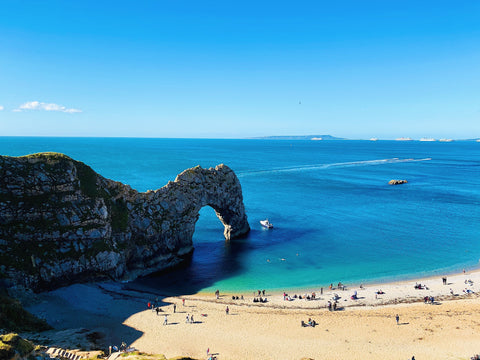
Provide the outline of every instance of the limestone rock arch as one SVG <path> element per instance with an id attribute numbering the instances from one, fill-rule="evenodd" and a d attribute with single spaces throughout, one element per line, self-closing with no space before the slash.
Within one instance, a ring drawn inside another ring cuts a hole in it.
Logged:
<path id="1" fill-rule="evenodd" d="M 184 171 L 172 182 L 155 191 L 138 192 L 127 185 L 104 178 L 85 164 L 59 153 L 42 153 L 19 157 L 0 156 L 0 265 L 0 272 L 14 284 L 38 289 L 55 287 L 81 280 L 108 277 L 116 279 L 133 278 L 175 265 L 193 251 L 192 239 L 200 209 L 205 206 L 211 206 L 224 226 L 224 237 L 228 240 L 243 236 L 250 230 L 245 211 L 240 183 L 234 172 L 226 165 L 219 165 L 214 168 L 204 169 L 198 166 Z"/>

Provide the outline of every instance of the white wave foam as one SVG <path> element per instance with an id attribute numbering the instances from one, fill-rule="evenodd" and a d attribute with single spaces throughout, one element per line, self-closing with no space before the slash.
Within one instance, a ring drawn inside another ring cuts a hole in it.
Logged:
<path id="1" fill-rule="evenodd" d="M 387 164 L 397 163 L 429 161 L 433 159 L 430 158 L 416 159 L 411 158 L 407 159 L 393 158 L 388 159 L 368 160 L 361 161 L 349 162 L 337 163 L 323 164 L 303 165 L 299 166 L 268 169 L 237 172 L 237 176 L 241 177 L 245 176 L 269 173 L 288 172 L 293 172 L 314 170 L 318 170 L 334 168 L 340 168 L 360 166 L 367 166 Z"/>

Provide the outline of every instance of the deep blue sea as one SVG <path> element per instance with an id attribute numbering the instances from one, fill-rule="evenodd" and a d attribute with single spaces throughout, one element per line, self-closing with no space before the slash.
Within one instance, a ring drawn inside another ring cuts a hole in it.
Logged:
<path id="1" fill-rule="evenodd" d="M 105 177 L 128 184 L 139 191 L 160 188 L 184 169 L 198 165 L 208 168 L 224 162 L 235 171 L 240 180 L 251 231 L 247 238 L 225 243 L 222 225 L 211 208 L 202 209 L 194 237 L 195 250 L 191 263 L 184 269 L 136 281 L 141 284 L 164 290 L 170 288 L 186 292 L 219 289 L 226 291 L 276 290 L 325 286 L 331 283 L 363 283 L 395 280 L 427 275 L 438 275 L 478 266 L 480 255 L 480 143 L 472 142 L 326 141 L 250 140 L 95 138 L 46 138 L 0 137 L 0 154 L 16 156 L 45 151 L 61 152 L 86 163 Z M 271 230 L 263 229 L 258 222 L 267 217 L 276 227 Z M 387 185 L 389 179 L 408 179 L 408 184 L 394 186 Z"/>

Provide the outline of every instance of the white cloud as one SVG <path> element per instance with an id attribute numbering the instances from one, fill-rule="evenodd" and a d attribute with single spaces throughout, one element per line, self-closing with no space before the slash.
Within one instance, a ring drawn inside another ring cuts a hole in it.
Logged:
<path id="1" fill-rule="evenodd" d="M 0 104 L 0 111 L 4 110 L 4 106 L 1 106 Z"/>
<path id="2" fill-rule="evenodd" d="M 36 101 L 31 101 L 23 104 L 19 106 L 19 108 L 12 111 L 18 112 L 28 110 L 34 110 L 55 111 L 69 113 L 78 113 L 82 112 L 81 110 L 72 108 L 67 108 L 64 106 L 53 103 L 47 103 Z"/>

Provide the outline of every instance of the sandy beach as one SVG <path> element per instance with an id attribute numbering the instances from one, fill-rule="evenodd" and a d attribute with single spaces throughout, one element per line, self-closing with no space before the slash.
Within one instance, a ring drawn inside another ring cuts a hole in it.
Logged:
<path id="1" fill-rule="evenodd" d="M 106 333 L 106 342 L 123 340 L 140 351 L 163 354 L 169 357 L 183 355 L 201 359 L 207 358 L 207 348 L 220 359 L 230 360 L 235 359 L 412 359 L 468 359 L 480 351 L 480 300 L 478 296 L 480 281 L 480 271 L 448 275 L 445 285 L 440 277 L 428 278 L 394 283 L 351 287 L 346 283 L 346 289 L 313 289 L 296 292 L 296 300 L 284 300 L 283 293 L 266 293 L 267 303 L 253 302 L 254 294 L 220 294 L 219 298 L 209 293 L 161 298 L 160 313 L 145 308 L 147 302 L 154 299 L 156 295 L 122 290 L 114 284 L 91 284 L 77 285 L 41 295 L 39 301 L 29 309 L 46 318 L 57 328 L 85 328 Z M 334 295 L 338 294 L 337 311 L 328 311 L 328 301 L 333 302 Z M 310 318 L 316 321 L 316 327 L 300 326 Z M 302 297 L 313 292 L 316 296 L 315 300 L 306 300 Z M 186 322 L 186 316 L 194 316 L 194 323 Z M 356 290 L 358 299 L 350 299 Z M 416 289 L 415 284 L 422 284 L 422 289 Z M 295 292 L 288 292 L 291 298 Z M 398 325 L 395 318 L 398 313 Z M 385 294 L 377 294 L 380 290 Z"/>

